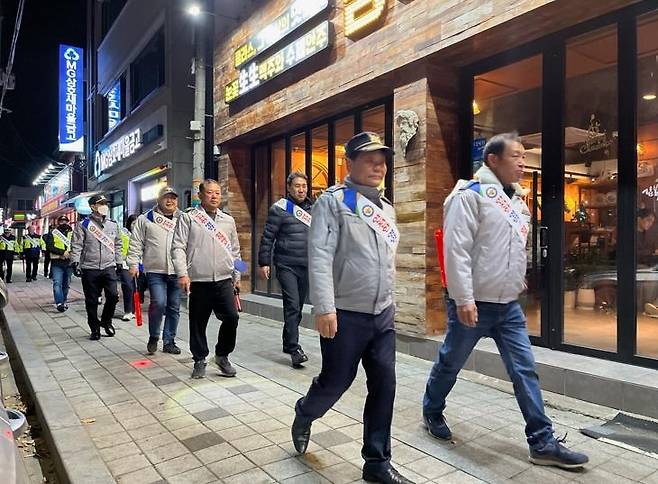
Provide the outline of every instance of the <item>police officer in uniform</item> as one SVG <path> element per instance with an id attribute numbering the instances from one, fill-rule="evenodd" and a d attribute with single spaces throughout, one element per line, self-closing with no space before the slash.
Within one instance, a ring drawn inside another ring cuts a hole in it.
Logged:
<path id="1" fill-rule="evenodd" d="M 41 250 L 41 239 L 36 235 L 34 227 L 31 224 L 28 228 L 28 234 L 23 235 L 22 246 L 22 257 L 25 261 L 26 265 L 25 269 L 26 275 L 26 282 L 36 281 Z"/>
<path id="2" fill-rule="evenodd" d="M 274 253 L 274 262 L 276 269 L 276 275 L 282 289 L 284 321 L 283 336 L 283 352 L 290 355 L 293 368 L 300 368 L 308 359 L 299 343 L 299 327 L 302 317 L 302 311 L 308 292 L 307 241 L 311 218 L 309 214 L 313 203 L 308 197 L 308 177 L 300 172 L 293 172 L 287 178 L 287 197 L 274 203 L 270 209 L 261 240 L 258 258 L 262 277 L 269 279 L 271 274 L 272 253 Z"/>
<path id="3" fill-rule="evenodd" d="M 109 210 L 107 199 L 103 194 L 91 196 L 88 202 L 93 213 L 75 226 L 72 240 L 71 261 L 74 273 L 82 278 L 88 322 L 91 331 L 90 340 L 100 340 L 100 328 L 103 327 L 107 336 L 114 336 L 115 330 L 112 324 L 112 320 L 118 299 L 117 284 L 118 278 L 123 268 L 122 245 L 119 225 L 108 218 Z M 100 321 L 98 317 L 98 311 L 99 299 L 103 290 L 105 294 L 105 302 Z"/>
<path id="4" fill-rule="evenodd" d="M 43 263 L 44 269 L 44 278 L 52 278 L 52 273 L 50 253 L 46 251 L 44 255 Z M 48 226 L 48 232 L 42 235 L 41 240 L 42 238 L 42 249 L 45 250 L 52 236 L 52 231 L 57 227 L 53 224 Z"/>
<path id="5" fill-rule="evenodd" d="M 66 216 L 62 215 L 57 220 L 58 225 L 50 233 L 47 243 L 46 249 L 50 254 L 53 285 L 53 292 L 56 309 L 60 312 L 65 312 L 68 308 L 68 293 L 73 269 L 71 266 L 71 243 L 73 231 Z"/>
<path id="6" fill-rule="evenodd" d="M 345 145 L 349 172 L 344 185 L 333 186 L 320 196 L 313 207 L 309 241 L 309 268 L 311 299 L 321 340 L 322 366 L 320 375 L 314 379 L 308 393 L 296 403 L 296 416 L 291 429 L 293 444 L 298 452 L 305 453 L 309 441 L 312 422 L 325 414 L 351 385 L 360 363 L 364 366 L 368 382 L 368 393 L 364 410 L 363 479 L 368 482 L 393 483 L 412 483 L 391 466 L 391 429 L 395 391 L 395 308 L 393 298 L 396 250 L 399 239 L 395 223 L 395 213 L 391 203 L 384 198 L 380 188 L 387 171 L 387 159 L 393 151 L 383 144 L 376 133 L 364 132 L 355 136 Z"/>
<path id="7" fill-rule="evenodd" d="M 210 315 L 214 312 L 221 321 L 215 352 L 215 361 L 222 376 L 235 377 L 236 371 L 227 357 L 235 348 L 239 315 L 236 308 L 233 292 L 240 289 L 240 274 L 236 269 L 236 261 L 240 261 L 240 248 L 235 222 L 233 218 L 219 209 L 221 201 L 221 187 L 216 180 L 205 180 L 199 187 L 200 207 L 187 210 L 179 217 L 175 230 L 172 245 L 172 259 L 180 286 L 189 296 L 189 312 L 190 346 L 194 361 L 194 369 L 191 378 L 205 378 L 206 366 L 205 360 L 209 353 L 206 334 L 206 330 Z"/>
<path id="8" fill-rule="evenodd" d="M 15 255 L 20 253 L 20 247 L 13 234 L 10 229 L 6 227 L 2 236 L 0 236 L 0 276 L 7 284 L 12 282 L 13 263 Z"/>

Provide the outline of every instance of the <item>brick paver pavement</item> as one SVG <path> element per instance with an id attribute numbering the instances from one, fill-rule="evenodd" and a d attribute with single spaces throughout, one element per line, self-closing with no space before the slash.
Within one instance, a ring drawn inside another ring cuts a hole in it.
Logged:
<path id="1" fill-rule="evenodd" d="M 53 308 L 50 281 L 11 284 L 12 305 L 79 418 L 116 481 L 133 484 L 162 482 L 254 484 L 265 482 L 302 483 L 348 483 L 360 480 L 361 416 L 366 389 L 363 371 L 333 410 L 313 425 L 312 441 L 306 456 L 296 456 L 288 431 L 294 415 L 294 404 L 320 369 L 319 343 L 316 333 L 302 328 L 300 340 L 310 359 L 304 370 L 293 370 L 281 349 L 281 323 L 241 314 L 237 348 L 231 358 L 239 373 L 235 379 L 221 378 L 211 362 L 206 380 L 190 380 L 192 362 L 187 346 L 187 313 L 181 315 L 179 342 L 184 354 L 176 357 L 159 352 L 151 357 L 144 356 L 148 330 L 115 319 L 116 337 L 90 342 L 78 280 L 74 278 L 70 311 L 60 314 Z M 559 433 L 568 432 L 570 446 L 589 452 L 592 461 L 585 472 L 570 472 L 533 466 L 528 462 L 521 415 L 510 392 L 510 385 L 465 372 L 450 396 L 446 415 L 455 437 L 454 443 L 442 443 L 428 437 L 421 423 L 421 401 L 430 362 L 398 353 L 397 373 L 398 382 L 393 433 L 393 461 L 401 472 L 418 483 L 537 482 L 658 483 L 658 459 L 584 437 L 577 429 L 601 422 L 599 418 L 613 415 L 616 411 L 548 394 L 549 412 Z M 208 330 L 210 343 L 214 341 L 218 324 L 213 318 Z"/>

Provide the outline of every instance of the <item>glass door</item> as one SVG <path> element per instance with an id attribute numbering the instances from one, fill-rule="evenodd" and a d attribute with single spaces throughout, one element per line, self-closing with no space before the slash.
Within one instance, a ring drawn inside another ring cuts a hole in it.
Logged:
<path id="1" fill-rule="evenodd" d="M 526 192 L 525 200 L 532 214 L 531 227 L 527 249 L 527 291 L 521 295 L 520 300 L 527 317 L 528 332 L 538 342 L 543 342 L 543 314 L 542 307 L 546 301 L 542 296 L 544 292 L 543 261 L 541 256 L 540 237 L 542 222 L 542 102 L 543 55 L 537 55 L 478 74 L 474 78 L 472 111 L 473 121 L 472 156 L 472 169 L 474 174 L 483 164 L 483 149 L 486 143 L 493 135 L 506 132 L 517 131 L 521 137 L 526 150 L 526 167 L 521 183 Z"/>

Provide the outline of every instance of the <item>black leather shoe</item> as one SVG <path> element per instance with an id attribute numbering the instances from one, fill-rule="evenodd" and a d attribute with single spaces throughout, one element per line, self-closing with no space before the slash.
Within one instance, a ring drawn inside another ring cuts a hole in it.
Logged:
<path id="1" fill-rule="evenodd" d="M 450 440 L 452 437 L 451 432 L 442 414 L 436 417 L 424 415 L 423 420 L 427 429 L 428 433 L 432 436 L 438 439 L 445 440 Z"/>
<path id="2" fill-rule="evenodd" d="M 299 417 L 296 416 L 291 428 L 292 439 L 294 446 L 298 453 L 303 454 L 306 452 L 310 438 L 311 432 L 311 423 L 302 421 Z"/>
<path id="3" fill-rule="evenodd" d="M 112 324 L 111 322 L 103 327 L 105 332 L 106 336 L 111 337 L 113 337 L 115 334 L 115 329 Z"/>
<path id="4" fill-rule="evenodd" d="M 150 355 L 154 354 L 157 350 L 159 338 L 155 337 L 149 337 L 149 339 L 147 345 L 147 353 Z"/>
<path id="5" fill-rule="evenodd" d="M 387 484 L 414 484 L 414 482 L 402 476 L 394 467 L 390 466 L 387 469 L 379 472 L 370 472 L 364 471 L 362 475 L 363 480 L 367 482 L 373 482 Z"/>
<path id="6" fill-rule="evenodd" d="M 290 354 L 292 355 L 291 356 L 291 363 L 293 368 L 302 368 L 304 363 L 308 361 L 308 357 L 305 354 L 301 348 Z"/>
<path id="7" fill-rule="evenodd" d="M 100 340 L 101 337 L 100 330 L 94 330 L 96 331 L 92 331 L 89 338 L 90 340 L 95 341 Z"/>

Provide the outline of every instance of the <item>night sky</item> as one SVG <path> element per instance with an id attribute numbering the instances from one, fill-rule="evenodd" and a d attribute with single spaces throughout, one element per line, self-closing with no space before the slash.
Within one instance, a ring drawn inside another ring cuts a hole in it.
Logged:
<path id="1" fill-rule="evenodd" d="M 58 89 L 58 44 L 65 43 L 86 48 L 86 0 L 26 0 L 13 68 L 16 78 L 16 89 L 6 93 L 4 104 L 12 113 L 3 113 L 0 123 L 0 196 L 4 195 L 7 188 L 11 184 L 30 185 L 49 161 L 57 147 Z M 1 52 L 2 67 L 6 68 L 19 0 L 0 0 L 3 18 Z"/>

